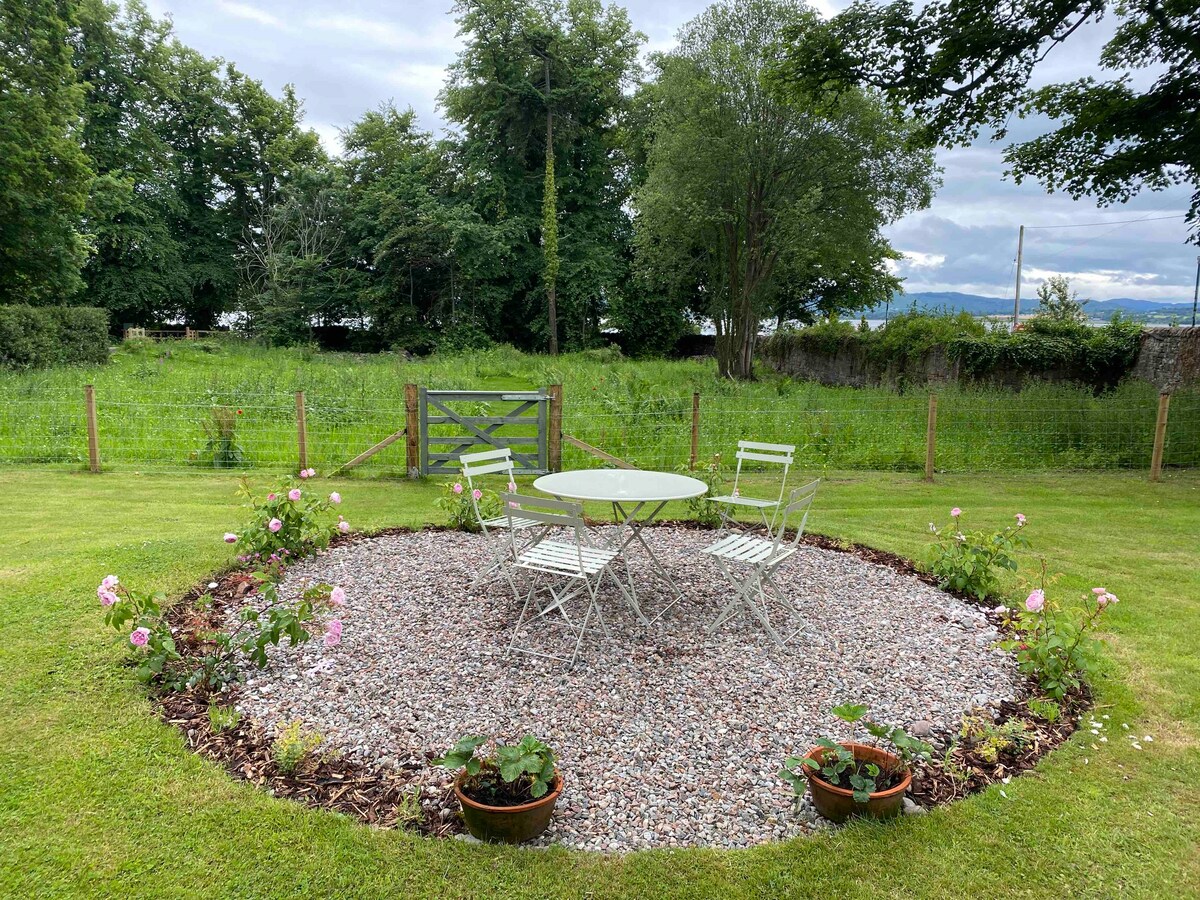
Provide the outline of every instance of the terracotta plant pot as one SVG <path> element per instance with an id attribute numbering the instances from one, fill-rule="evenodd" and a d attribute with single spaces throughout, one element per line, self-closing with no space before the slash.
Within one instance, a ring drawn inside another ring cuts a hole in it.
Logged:
<path id="1" fill-rule="evenodd" d="M 483 841 L 516 844 L 531 840 L 543 833 L 546 829 L 563 786 L 562 776 L 557 771 L 551 789 L 543 796 L 529 803 L 516 806 L 492 806 L 475 801 L 464 793 L 461 786 L 466 774 L 463 770 L 455 779 L 454 790 L 461 806 L 464 820 L 470 834 Z"/>
<path id="2" fill-rule="evenodd" d="M 833 785 L 823 779 L 820 772 L 803 767 L 815 807 L 822 816 L 839 824 L 854 815 L 877 819 L 891 818 L 901 812 L 905 793 L 911 784 L 911 772 L 906 770 L 902 782 L 886 790 L 872 793 L 867 803 L 860 803 L 854 799 L 852 790 Z M 847 742 L 840 745 L 851 751 L 856 759 L 871 762 L 885 768 L 901 766 L 899 757 L 878 748 L 854 742 Z M 827 748 L 814 747 L 805 757 L 821 763 Z"/>

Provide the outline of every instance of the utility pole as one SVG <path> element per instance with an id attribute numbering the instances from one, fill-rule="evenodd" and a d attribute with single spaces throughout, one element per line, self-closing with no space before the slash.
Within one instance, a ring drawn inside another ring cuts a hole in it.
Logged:
<path id="1" fill-rule="evenodd" d="M 1019 228 L 1019 236 L 1016 263 L 1016 274 L 1014 308 L 1013 319 L 1013 332 L 1018 329 L 1020 322 L 1020 306 L 1022 275 L 1023 249 L 1023 245 L 1025 226 L 1021 225 Z"/>
<path id="2" fill-rule="evenodd" d="M 1197 274 L 1193 300 L 1192 327 L 1195 327 L 1197 322 L 1197 304 L 1200 299 L 1200 254 L 1197 257 Z"/>

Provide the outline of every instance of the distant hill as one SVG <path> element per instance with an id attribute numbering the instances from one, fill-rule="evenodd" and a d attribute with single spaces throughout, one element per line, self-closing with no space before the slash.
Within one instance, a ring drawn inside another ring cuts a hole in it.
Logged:
<path id="1" fill-rule="evenodd" d="M 990 297 L 958 292 L 913 292 L 895 296 L 891 305 L 892 312 L 907 310 L 915 303 L 918 310 L 925 312 L 944 311 L 964 311 L 979 316 L 1012 316 L 1013 298 Z M 1126 298 L 1116 298 L 1107 300 L 1092 300 L 1084 308 L 1091 319 L 1106 321 L 1117 311 L 1135 318 L 1166 319 L 1174 316 L 1190 318 L 1191 300 L 1169 301 L 1156 301 Z M 1022 298 L 1021 310 L 1023 315 L 1035 313 L 1038 305 L 1036 294 Z M 883 306 L 877 306 L 871 312 L 878 314 L 883 312 Z"/>

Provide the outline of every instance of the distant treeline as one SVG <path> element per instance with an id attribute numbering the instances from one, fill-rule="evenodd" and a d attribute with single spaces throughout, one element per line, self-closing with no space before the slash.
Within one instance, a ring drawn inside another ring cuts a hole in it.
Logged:
<path id="1" fill-rule="evenodd" d="M 868 92 L 847 91 L 835 106 L 773 82 L 774 47 L 819 22 L 815 11 L 795 0 L 720 2 L 683 27 L 678 49 L 639 61 L 645 37 L 633 29 L 625 9 L 593 0 L 463 0 L 455 7 L 464 45 L 440 94 L 441 109 L 456 131 L 440 140 L 419 129 L 413 112 L 388 105 L 365 113 L 343 132 L 341 155 L 331 156 L 303 123 L 302 104 L 289 86 L 277 98 L 230 63 L 205 57 L 182 43 L 137 0 L 119 6 L 98 0 L 29 0 L 0 6 L 0 171 L 0 303 L 79 304 L 107 309 L 113 330 L 172 321 L 207 330 L 231 312 L 237 328 L 272 344 L 311 342 L 316 328 L 347 327 L 361 345 L 418 351 L 504 341 L 526 350 L 575 349 L 602 342 L 602 328 L 617 327 L 633 353 L 666 352 L 697 320 L 713 321 L 722 373 L 748 375 L 761 320 L 804 320 L 882 300 L 899 286 L 884 264 L 895 254 L 880 232 L 891 220 L 928 203 L 936 178 L 931 152 L 912 148 L 915 125 Z"/>

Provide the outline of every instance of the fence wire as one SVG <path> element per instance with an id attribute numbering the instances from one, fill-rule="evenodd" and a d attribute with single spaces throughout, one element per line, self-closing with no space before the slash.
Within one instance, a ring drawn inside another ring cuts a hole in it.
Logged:
<path id="1" fill-rule="evenodd" d="M 938 472 L 1034 471 L 1150 468 L 1158 399 L 1103 396 L 1067 400 L 958 393 L 942 397 L 938 406 L 935 461 Z M 247 395 L 230 388 L 190 395 L 161 391 L 110 398 L 97 391 L 96 406 L 100 458 L 106 470 L 294 472 L 299 458 L 295 396 L 285 390 Z M 811 407 L 803 396 L 738 402 L 736 394 L 701 397 L 696 458 L 702 464 L 719 452 L 729 464 L 739 438 L 796 444 L 799 464 L 807 468 L 922 470 L 926 451 L 927 395 L 914 393 L 882 399 L 849 393 L 841 406 Z M 563 433 L 638 467 L 669 470 L 689 463 L 692 447 L 692 395 L 640 398 L 571 397 L 569 388 L 563 411 Z M 83 393 L 49 390 L 0 397 L 0 464 L 54 464 L 84 468 L 88 461 L 88 440 Z M 323 473 L 332 472 L 406 424 L 402 395 L 338 397 L 316 392 L 306 394 L 308 464 Z M 1172 395 L 1164 448 L 1164 468 L 1200 467 L 1200 391 L 1188 390 Z M 405 441 L 401 438 L 353 470 L 356 475 L 406 475 Z M 561 454 L 564 468 L 598 467 L 609 464 L 566 440 Z"/>

